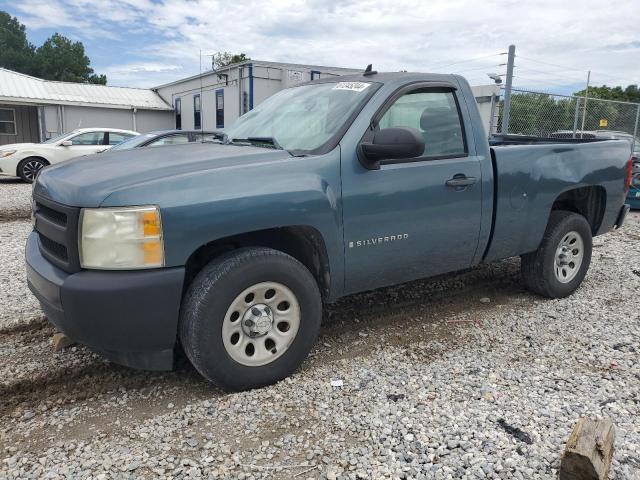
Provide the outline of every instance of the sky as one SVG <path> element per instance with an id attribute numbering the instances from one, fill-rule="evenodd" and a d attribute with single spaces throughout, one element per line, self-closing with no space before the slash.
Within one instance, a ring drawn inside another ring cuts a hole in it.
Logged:
<path id="1" fill-rule="evenodd" d="M 514 87 L 558 93 L 572 93 L 585 87 L 588 69 L 592 71 L 590 84 L 625 85 L 640 82 L 640 0 L 551 0 L 416 0 L 280 0 L 274 1 L 156 0 L 0 0 L 0 8 L 17 17 L 27 28 L 29 40 L 37 46 L 55 32 L 82 41 L 96 73 L 106 73 L 110 86 L 151 87 L 199 73 L 201 57 L 204 70 L 211 67 L 210 55 L 218 51 L 242 52 L 254 59 L 364 69 L 369 62 L 379 71 L 412 71 L 462 74 L 474 85 L 491 83 L 487 73 L 505 74 L 508 45 L 516 45 Z"/>

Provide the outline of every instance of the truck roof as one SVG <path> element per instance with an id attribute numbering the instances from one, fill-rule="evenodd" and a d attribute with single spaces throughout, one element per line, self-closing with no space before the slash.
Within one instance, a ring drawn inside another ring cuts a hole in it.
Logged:
<path id="1" fill-rule="evenodd" d="M 441 74 L 413 72 L 380 72 L 367 75 L 362 74 L 344 75 L 324 78 L 304 83 L 307 84 L 327 83 L 344 82 L 363 82 L 387 84 L 390 83 L 409 83 L 415 81 L 445 81 L 450 82 L 455 78 L 463 78 L 453 74 Z"/>

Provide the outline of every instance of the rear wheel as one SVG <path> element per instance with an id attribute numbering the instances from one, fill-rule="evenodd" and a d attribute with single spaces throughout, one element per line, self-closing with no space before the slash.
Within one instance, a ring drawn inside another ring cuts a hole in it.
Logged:
<path id="1" fill-rule="evenodd" d="M 537 251 L 522 256 L 522 277 L 524 283 L 531 291 L 550 298 L 560 298 L 568 296 L 578 288 L 585 277 L 590 264 L 592 249 L 592 238 L 591 227 L 584 217 L 576 213 L 565 211 L 552 211 L 542 242 Z"/>
<path id="2" fill-rule="evenodd" d="M 19 177 L 24 181 L 29 183 L 33 183 L 37 175 L 41 169 L 48 165 L 48 164 L 44 159 L 36 157 L 30 157 L 22 160 L 19 164 L 17 168 L 17 172 Z"/>
<path id="3" fill-rule="evenodd" d="M 241 390 L 269 385 L 291 374 L 304 360 L 313 346 L 320 327 L 322 305 L 319 289 L 312 274 L 296 259 L 279 251 L 263 248 L 247 248 L 232 252 L 212 261 L 196 277 L 186 293 L 181 310 L 180 337 L 185 353 L 195 367 L 205 378 L 226 389 Z"/>

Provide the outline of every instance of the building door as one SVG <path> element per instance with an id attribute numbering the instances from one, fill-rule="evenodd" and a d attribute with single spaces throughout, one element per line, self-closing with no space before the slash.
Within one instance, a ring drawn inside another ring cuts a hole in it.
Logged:
<path id="1" fill-rule="evenodd" d="M 216 128 L 220 129 L 224 128 L 224 89 L 220 89 L 216 91 Z"/>
<path id="2" fill-rule="evenodd" d="M 181 130 L 182 128 L 181 113 L 181 100 L 182 99 L 179 98 L 175 99 L 175 107 L 174 105 L 175 113 L 175 127 L 177 130 Z"/>

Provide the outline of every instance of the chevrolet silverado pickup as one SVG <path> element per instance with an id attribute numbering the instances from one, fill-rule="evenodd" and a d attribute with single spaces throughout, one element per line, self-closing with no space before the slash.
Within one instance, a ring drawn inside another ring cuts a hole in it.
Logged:
<path id="1" fill-rule="evenodd" d="M 470 86 L 461 76 L 367 71 L 360 75 L 323 79 L 280 91 L 243 116 L 214 142 L 107 153 L 42 169 L 33 187 L 33 230 L 26 244 L 27 281 L 50 321 L 67 336 L 117 363 L 143 369 L 171 369 L 178 345 L 202 376 L 229 391 L 269 385 L 291 374 L 305 360 L 318 334 L 324 304 L 349 294 L 459 270 L 520 255 L 523 282 L 533 293 L 552 298 L 565 297 L 577 289 L 587 274 L 592 252 L 592 237 L 622 226 L 628 207 L 624 202 L 632 174 L 627 141 L 496 137 L 488 141 Z"/>

